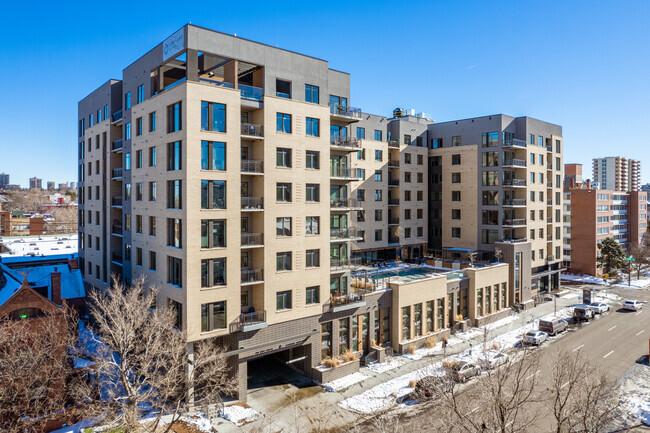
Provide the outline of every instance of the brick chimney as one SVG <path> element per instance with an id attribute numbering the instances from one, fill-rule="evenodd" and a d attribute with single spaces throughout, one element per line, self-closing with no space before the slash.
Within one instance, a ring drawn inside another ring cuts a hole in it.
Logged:
<path id="1" fill-rule="evenodd" d="M 69 259 L 68 260 L 68 265 L 70 270 L 77 270 L 78 268 L 78 259 L 74 257 Z"/>
<path id="2" fill-rule="evenodd" d="M 51 274 L 51 301 L 58 305 L 62 305 L 61 290 L 61 275 L 56 266 Z"/>

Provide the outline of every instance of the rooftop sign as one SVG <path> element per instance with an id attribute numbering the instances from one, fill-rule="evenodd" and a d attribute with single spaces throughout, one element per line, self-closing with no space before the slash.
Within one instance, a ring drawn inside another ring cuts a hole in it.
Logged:
<path id="1" fill-rule="evenodd" d="M 182 28 L 168 38 L 163 42 L 163 62 L 173 56 L 184 48 L 184 28 Z"/>

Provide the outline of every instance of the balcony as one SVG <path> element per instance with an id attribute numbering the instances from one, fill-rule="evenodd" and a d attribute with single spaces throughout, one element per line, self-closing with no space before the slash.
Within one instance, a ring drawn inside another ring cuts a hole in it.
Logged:
<path id="1" fill-rule="evenodd" d="M 121 151 L 123 148 L 123 141 L 122 139 L 118 139 L 118 140 L 113 141 L 111 145 L 111 151 L 115 152 L 117 151 Z"/>
<path id="2" fill-rule="evenodd" d="M 244 211 L 260 211 L 264 209 L 263 202 L 263 197 L 241 197 L 241 209 Z"/>
<path id="3" fill-rule="evenodd" d="M 552 235 L 547 235 L 547 241 L 550 242 L 553 240 L 553 239 Z"/>
<path id="4" fill-rule="evenodd" d="M 400 166 L 400 161 L 398 160 L 389 160 L 388 163 L 388 167 L 391 168 L 399 168 Z"/>
<path id="5" fill-rule="evenodd" d="M 503 182 L 503 186 L 506 187 L 526 187 L 526 180 L 524 179 L 518 179 L 514 178 L 516 179 L 505 179 Z"/>
<path id="6" fill-rule="evenodd" d="M 330 140 L 330 145 L 334 150 L 351 151 L 356 151 L 361 149 L 361 142 L 358 138 L 348 137 L 341 137 L 337 135 L 331 135 Z"/>
<path id="7" fill-rule="evenodd" d="M 120 224 L 112 224 L 111 229 L 111 234 L 118 236 L 122 236 L 123 232 L 123 226 Z"/>
<path id="8" fill-rule="evenodd" d="M 388 201 L 388 205 L 391 206 L 398 206 L 400 203 L 400 199 L 398 198 L 389 198 Z"/>
<path id="9" fill-rule="evenodd" d="M 238 88 L 241 94 L 241 98 L 254 101 L 261 102 L 263 101 L 264 89 L 252 86 L 242 84 L 238 84 Z"/>
<path id="10" fill-rule="evenodd" d="M 389 217 L 388 220 L 388 225 L 398 225 L 399 223 L 399 217 Z"/>
<path id="11" fill-rule="evenodd" d="M 526 219 L 524 218 L 518 218 L 516 219 L 503 219 L 502 224 L 502 226 L 507 227 L 522 227 L 526 226 Z"/>
<path id="12" fill-rule="evenodd" d="M 238 322 L 234 324 L 238 327 L 238 330 L 242 332 L 247 332 L 267 328 L 268 324 L 266 321 L 266 314 L 265 310 L 261 310 L 243 314 L 240 315 Z"/>
<path id="13" fill-rule="evenodd" d="M 551 224 L 553 223 L 553 219 L 552 217 L 548 217 L 547 220 L 547 224 Z"/>
<path id="14" fill-rule="evenodd" d="M 242 269 L 241 272 L 241 285 L 250 285 L 254 284 L 263 283 L 264 280 L 263 275 L 263 269 Z"/>
<path id="15" fill-rule="evenodd" d="M 504 161 L 502 166 L 505 168 L 513 167 L 518 168 L 525 168 L 527 164 L 526 165 L 526 160 L 518 159 L 509 159 Z"/>
<path id="16" fill-rule="evenodd" d="M 241 248 L 248 248 L 263 247 L 264 243 L 263 233 L 241 233 Z"/>
<path id="17" fill-rule="evenodd" d="M 357 210 L 361 210 L 362 208 L 357 199 L 342 198 L 338 199 L 330 200 L 330 207 L 332 211 L 340 211 Z"/>
<path id="18" fill-rule="evenodd" d="M 553 166 L 552 163 L 547 163 L 547 170 L 553 170 Z"/>
<path id="19" fill-rule="evenodd" d="M 264 170 L 263 161 L 259 160 L 241 160 L 241 174 L 263 174 Z"/>
<path id="20" fill-rule="evenodd" d="M 360 180 L 360 176 L 361 172 L 357 169 L 341 167 L 330 167 L 330 178 L 338 180 Z"/>
<path id="21" fill-rule="evenodd" d="M 506 207 L 525 207 L 526 205 L 526 199 L 505 199 L 503 202 L 503 206 Z"/>
<path id="22" fill-rule="evenodd" d="M 547 201 L 547 206 L 551 206 L 553 205 L 553 201 L 554 200 L 550 199 L 548 200 Z"/>
<path id="23" fill-rule="evenodd" d="M 507 141 L 503 143 L 503 148 L 520 148 L 524 149 L 528 146 L 525 140 L 516 139 L 512 139 Z"/>
<path id="24" fill-rule="evenodd" d="M 111 170 L 111 178 L 115 180 L 120 179 L 121 179 L 123 175 L 122 168 L 116 168 Z"/>
<path id="25" fill-rule="evenodd" d="M 121 123 L 123 115 L 123 114 L 122 110 L 120 110 L 113 113 L 112 112 L 111 120 L 113 124 Z"/>
<path id="26" fill-rule="evenodd" d="M 123 201 L 122 197 L 118 196 L 115 196 L 111 198 L 111 205 L 112 207 L 121 208 L 123 205 Z"/>
<path id="27" fill-rule="evenodd" d="M 331 295 L 330 300 L 330 306 L 331 312 L 337 312 L 349 310 L 359 308 L 365 306 L 366 304 L 365 300 L 363 300 L 362 296 L 356 293 L 351 293 L 344 295 Z"/>
<path id="28" fill-rule="evenodd" d="M 263 125 L 247 123 L 241 123 L 241 136 L 245 138 L 258 139 L 263 139 L 264 135 Z"/>
<path id="29" fill-rule="evenodd" d="M 330 272 L 343 272 L 347 270 L 355 269 L 361 265 L 361 258 L 357 257 L 345 259 L 331 258 L 330 261 Z"/>
<path id="30" fill-rule="evenodd" d="M 394 236 L 390 235 L 388 239 L 388 244 L 391 245 L 399 245 L 400 243 L 399 236 Z"/>
<path id="31" fill-rule="evenodd" d="M 114 264 L 121 266 L 123 265 L 123 260 L 122 255 L 121 255 L 117 253 L 112 253 L 111 260 Z"/>
<path id="32" fill-rule="evenodd" d="M 356 121 L 361 120 L 361 111 L 359 108 L 351 107 L 343 105 L 331 104 L 330 109 L 331 117 L 343 120 L 350 121 Z"/>
<path id="33" fill-rule="evenodd" d="M 551 153 L 553 152 L 552 145 L 547 145 L 546 148 L 547 152 L 551 152 Z"/>
<path id="34" fill-rule="evenodd" d="M 388 146 L 394 148 L 399 148 L 400 146 L 399 140 L 388 140 Z"/>
<path id="35" fill-rule="evenodd" d="M 389 178 L 388 182 L 388 186 L 391 187 L 399 187 L 400 183 L 399 179 L 391 179 Z"/>
<path id="36" fill-rule="evenodd" d="M 330 230 L 330 242 L 343 242 L 353 240 L 358 240 L 362 238 L 358 235 L 358 231 L 354 228 L 336 228 Z"/>
<path id="37" fill-rule="evenodd" d="M 548 181 L 547 184 L 547 188 L 553 188 L 553 184 L 552 181 Z"/>
<path id="38" fill-rule="evenodd" d="M 520 243 L 527 242 L 527 238 L 521 238 L 507 237 L 503 237 L 505 238 L 501 241 L 503 242 L 512 243 Z"/>

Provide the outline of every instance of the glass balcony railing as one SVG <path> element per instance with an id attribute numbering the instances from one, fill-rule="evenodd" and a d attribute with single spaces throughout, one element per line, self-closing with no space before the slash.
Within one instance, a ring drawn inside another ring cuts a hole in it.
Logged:
<path id="1" fill-rule="evenodd" d="M 525 226 L 526 224 L 526 219 L 524 218 L 520 218 L 516 219 L 504 219 L 502 225 L 505 226 Z"/>
<path id="2" fill-rule="evenodd" d="M 330 167 L 330 177 L 335 178 L 351 178 L 356 179 L 360 178 L 360 171 L 354 168 L 338 167 Z"/>
<path id="3" fill-rule="evenodd" d="M 241 284 L 247 284 L 261 282 L 264 280 L 263 275 L 263 269 L 245 269 L 241 271 Z"/>
<path id="4" fill-rule="evenodd" d="M 330 202 L 330 207 L 333 209 L 338 208 L 345 209 L 352 208 L 356 208 L 360 207 L 358 200 L 354 199 L 346 198 L 341 198 L 339 199 L 331 199 Z"/>
<path id="5" fill-rule="evenodd" d="M 263 209 L 263 197 L 241 197 L 241 206 L 242 210 L 246 210 Z"/>
<path id="6" fill-rule="evenodd" d="M 358 138 L 350 137 L 343 137 L 336 135 L 331 135 L 330 140 L 331 146 L 338 147 L 348 148 L 352 150 L 357 150 L 361 148 L 361 143 Z"/>
<path id="7" fill-rule="evenodd" d="M 111 150 L 116 151 L 114 150 L 119 150 L 123 148 L 123 140 L 121 139 L 119 139 L 112 142 Z"/>
<path id="8" fill-rule="evenodd" d="M 357 119 L 361 119 L 361 108 L 352 107 L 344 105 L 330 104 L 330 113 L 333 115 L 352 118 Z"/>
<path id="9" fill-rule="evenodd" d="M 503 181 L 503 185 L 506 186 L 526 186 L 526 180 L 524 179 L 506 179 Z"/>
<path id="10" fill-rule="evenodd" d="M 123 259 L 122 255 L 116 253 L 112 253 L 111 259 L 113 260 L 111 261 L 119 264 L 121 264 L 123 263 Z"/>
<path id="11" fill-rule="evenodd" d="M 241 233 L 241 246 L 260 246 L 264 244 L 263 233 Z"/>
<path id="12" fill-rule="evenodd" d="M 264 168 L 263 161 L 259 160 L 241 160 L 241 173 L 263 173 Z"/>
<path id="13" fill-rule="evenodd" d="M 111 200 L 111 205 L 115 207 L 119 207 L 123 205 L 123 202 L 122 197 L 118 196 L 114 196 Z"/>
<path id="14" fill-rule="evenodd" d="M 262 137 L 264 136 L 263 131 L 263 125 L 254 124 L 248 123 L 242 123 L 241 126 L 241 135 L 257 137 Z"/>
<path id="15" fill-rule="evenodd" d="M 503 143 L 503 147 L 506 148 L 516 147 L 519 148 L 526 148 L 528 143 L 524 140 L 516 139 L 510 139 L 512 140 L 507 140 Z"/>
<path id="16" fill-rule="evenodd" d="M 400 199 L 398 198 L 389 198 L 388 201 L 388 205 L 399 205 L 400 203 Z"/>
<path id="17" fill-rule="evenodd" d="M 122 120 L 123 113 L 122 110 L 120 110 L 113 113 L 112 114 L 111 119 L 112 117 L 112 122 L 116 122 L 120 120 Z"/>
<path id="18" fill-rule="evenodd" d="M 400 165 L 400 161 L 398 160 L 389 160 L 388 163 L 388 167 L 399 167 Z"/>
<path id="19" fill-rule="evenodd" d="M 344 259 L 338 258 L 330 258 L 330 270 L 342 270 L 355 268 L 362 265 L 361 258 L 357 257 Z"/>
<path id="20" fill-rule="evenodd" d="M 276 96 L 279 97 L 289 99 L 291 99 L 291 95 L 289 93 L 281 92 L 276 92 Z"/>
<path id="21" fill-rule="evenodd" d="M 113 234 L 122 235 L 123 233 L 123 226 L 120 224 L 112 224 L 111 229 L 111 233 Z"/>
<path id="22" fill-rule="evenodd" d="M 519 167 L 526 167 L 526 161 L 521 159 L 508 159 L 504 161 L 503 166 L 506 167 L 510 166 Z"/>
<path id="23" fill-rule="evenodd" d="M 114 168 L 116 169 L 112 169 L 112 178 L 114 179 L 123 177 L 122 176 L 122 168 Z"/>
<path id="24" fill-rule="evenodd" d="M 525 206 L 526 204 L 526 199 L 505 199 L 503 203 L 503 206 Z"/>
<path id="25" fill-rule="evenodd" d="M 232 83 L 213 79 L 203 78 L 199 78 L 199 82 L 201 82 L 217 86 L 219 87 L 234 88 L 234 86 Z"/>
<path id="26" fill-rule="evenodd" d="M 354 228 L 334 228 L 330 230 L 330 240 L 338 240 L 347 239 L 358 238 L 358 231 Z"/>
<path id="27" fill-rule="evenodd" d="M 238 84 L 238 88 L 240 89 L 241 94 L 241 98 L 246 99 L 262 102 L 264 93 L 264 89 L 256 87 L 243 84 Z"/>

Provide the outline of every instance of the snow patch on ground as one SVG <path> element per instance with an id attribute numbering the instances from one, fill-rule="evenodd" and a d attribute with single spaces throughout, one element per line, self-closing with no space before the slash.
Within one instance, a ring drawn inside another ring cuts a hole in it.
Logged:
<path id="1" fill-rule="evenodd" d="M 647 363 L 638 363 L 632 366 L 619 380 L 617 388 L 620 390 L 621 402 L 624 409 L 632 416 L 647 425 L 650 425 L 650 367 Z"/>
<path id="2" fill-rule="evenodd" d="M 581 282 L 588 284 L 604 285 L 607 283 L 604 279 L 592 276 L 587 274 L 579 275 L 575 275 L 563 272 L 561 275 L 561 279 L 563 280 Z"/>
<path id="3" fill-rule="evenodd" d="M 520 319 L 520 315 L 511 315 L 492 323 L 488 323 L 481 328 L 490 331 L 506 325 L 512 322 Z"/>
<path id="4" fill-rule="evenodd" d="M 220 417 L 225 419 L 231 422 L 237 426 L 241 426 L 249 422 L 256 421 L 259 417 L 259 413 L 253 409 L 249 407 L 245 407 L 238 405 L 231 405 L 224 408 L 219 414 Z"/>
<path id="5" fill-rule="evenodd" d="M 367 365 L 366 368 L 371 371 L 375 373 L 381 373 L 392 370 L 401 366 L 406 362 L 399 357 L 391 357 L 386 361 L 382 363 L 375 363 Z"/>
<path id="6" fill-rule="evenodd" d="M 329 392 L 340 391 L 349 387 L 364 380 L 370 376 L 367 375 L 360 372 L 358 372 L 348 375 L 336 380 L 319 385 Z"/>
<path id="7" fill-rule="evenodd" d="M 650 285 L 650 279 L 637 279 L 639 280 L 632 279 L 629 286 L 627 281 L 618 283 L 613 286 L 616 287 L 621 288 L 636 289 L 641 289 L 645 288 Z"/>

